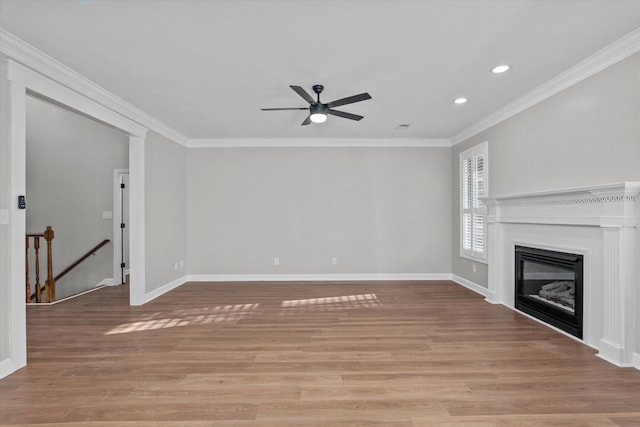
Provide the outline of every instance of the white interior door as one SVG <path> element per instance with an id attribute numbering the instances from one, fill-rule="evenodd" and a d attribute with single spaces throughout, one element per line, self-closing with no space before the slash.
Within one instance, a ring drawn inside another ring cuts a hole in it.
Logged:
<path id="1" fill-rule="evenodd" d="M 126 275 L 130 270 L 130 248 L 129 231 L 130 227 L 129 194 L 129 170 L 120 169 L 114 171 L 114 251 L 114 284 L 120 284 L 125 283 Z"/>

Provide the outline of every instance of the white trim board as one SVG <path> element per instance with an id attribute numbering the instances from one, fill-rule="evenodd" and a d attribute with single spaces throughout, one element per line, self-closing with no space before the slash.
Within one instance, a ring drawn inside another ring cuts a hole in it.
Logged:
<path id="1" fill-rule="evenodd" d="M 8 149 L 10 160 L 10 169 L 9 174 L 3 174 L 8 180 L 8 187 L 11 204 L 9 208 L 9 224 L 5 239 L 9 246 L 8 254 L 10 259 L 9 272 L 5 277 L 9 279 L 7 292 L 8 300 L 7 311 L 9 335 L 4 342 L 8 345 L 8 355 L 11 363 L 4 366 L 14 371 L 26 365 L 27 361 L 26 315 L 25 292 L 25 256 L 26 211 L 18 207 L 15 201 L 19 195 L 26 195 L 26 88 L 18 82 L 8 80 L 8 62 L 3 62 L 0 66 L 5 67 L 6 74 L 0 84 L 5 93 L 0 111 L 3 122 L 3 126 L 0 144 Z"/>
<path id="2" fill-rule="evenodd" d="M 27 306 L 32 306 L 39 307 L 55 305 L 59 303 L 73 299 L 78 297 L 101 289 L 107 287 L 114 286 L 113 279 L 105 279 L 94 287 L 79 293 L 75 294 L 47 303 L 48 302 L 34 303 L 26 303 Z"/>
<path id="3" fill-rule="evenodd" d="M 469 280 L 457 275 L 453 274 L 451 280 L 457 284 L 462 286 L 466 288 L 487 298 L 490 292 L 488 289 Z"/>
<path id="4" fill-rule="evenodd" d="M 130 271 L 130 305 L 141 305 L 145 303 L 146 265 L 146 213 L 145 152 L 146 139 L 130 135 L 129 140 L 129 207 Z"/>
<path id="5" fill-rule="evenodd" d="M 185 275 L 166 284 L 152 291 L 145 293 L 144 299 L 144 303 L 147 303 L 174 289 L 175 289 L 184 284 L 188 282 L 187 277 L 189 277 Z"/>
<path id="6" fill-rule="evenodd" d="M 28 93 L 37 97 L 42 96 L 44 102 L 52 102 L 77 112 L 92 119 L 137 136 L 145 137 L 147 129 L 119 114 L 90 99 L 71 91 L 63 85 L 58 82 L 40 74 L 12 60 L 7 60 L 7 78 L 25 87 Z"/>
<path id="7" fill-rule="evenodd" d="M 451 147 L 451 143 L 449 139 L 443 138 L 296 138 L 202 138 L 198 139 L 189 139 L 187 145 L 190 148 L 239 148 L 308 147 L 351 148 L 355 147 L 370 148 L 410 148 L 414 147 L 423 148 L 446 148 Z"/>
<path id="8" fill-rule="evenodd" d="M 1 361 L 0 362 L 0 378 L 3 378 L 15 372 L 17 369 L 14 368 L 13 363 L 11 358 L 8 358 Z"/>
<path id="9" fill-rule="evenodd" d="M 282 281 L 355 281 L 399 281 L 422 280 L 452 280 L 451 273 L 410 273 L 388 274 L 377 274 L 372 274 L 215 274 L 187 275 L 187 282 L 228 282 L 251 281 L 263 281 L 267 282 Z"/>

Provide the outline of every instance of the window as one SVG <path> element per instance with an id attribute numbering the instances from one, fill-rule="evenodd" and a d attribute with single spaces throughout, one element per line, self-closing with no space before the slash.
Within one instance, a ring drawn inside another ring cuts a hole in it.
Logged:
<path id="1" fill-rule="evenodd" d="M 460 256 L 482 261 L 486 261 L 486 242 L 485 238 L 486 222 L 485 206 L 480 199 L 488 194 L 488 144 L 485 142 L 479 145 L 460 153 L 460 192 L 461 196 L 460 211 L 460 221 L 461 239 Z"/>

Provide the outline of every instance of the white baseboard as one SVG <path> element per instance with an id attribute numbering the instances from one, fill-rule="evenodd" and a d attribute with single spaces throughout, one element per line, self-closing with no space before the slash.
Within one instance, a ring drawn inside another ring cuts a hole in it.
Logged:
<path id="1" fill-rule="evenodd" d="M 115 286 L 119 285 L 115 280 L 114 278 L 106 278 L 104 279 L 96 285 L 93 287 L 110 286 Z"/>
<path id="2" fill-rule="evenodd" d="M 185 275 L 152 291 L 145 294 L 144 303 L 147 303 L 172 290 L 180 286 L 188 281 L 187 278 L 188 276 Z"/>
<path id="3" fill-rule="evenodd" d="M 3 378 L 11 374 L 15 371 L 12 360 L 8 358 L 1 361 L 0 362 L 0 378 Z"/>
<path id="4" fill-rule="evenodd" d="M 487 298 L 491 292 L 486 288 L 466 279 L 457 275 L 453 274 L 451 279 L 456 283 L 477 293 Z"/>
<path id="5" fill-rule="evenodd" d="M 79 293 L 70 295 L 60 299 L 57 299 L 52 302 L 46 303 L 48 302 L 34 303 L 26 303 L 27 306 L 43 307 L 57 304 L 68 300 L 73 299 L 78 297 L 98 290 L 109 285 L 105 285 L 100 282 L 100 283 L 91 288 Z"/>
<path id="6" fill-rule="evenodd" d="M 186 275 L 186 281 L 195 282 L 204 282 L 209 281 L 213 282 L 256 281 L 263 281 L 267 282 L 280 281 L 384 281 L 433 280 L 452 280 L 451 274 L 447 273 L 408 273 L 404 274 L 242 274 L 220 275 L 211 274 L 197 275 Z"/>
<path id="7" fill-rule="evenodd" d="M 451 274 L 445 273 L 408 273 L 406 274 L 244 274 L 222 275 L 211 274 L 197 275 L 185 275 L 159 288 L 145 294 L 145 303 L 149 302 L 162 295 L 188 282 L 240 282 L 244 281 L 263 282 L 292 281 L 398 281 L 421 280 L 427 281 L 434 280 L 452 280 Z"/>
<path id="8" fill-rule="evenodd" d="M 633 367 L 638 370 L 640 370 L 640 353 L 636 352 L 634 352 L 633 355 Z"/>

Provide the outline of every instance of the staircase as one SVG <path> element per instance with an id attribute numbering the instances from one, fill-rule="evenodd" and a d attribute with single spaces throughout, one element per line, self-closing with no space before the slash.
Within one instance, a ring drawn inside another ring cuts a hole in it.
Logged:
<path id="1" fill-rule="evenodd" d="M 53 265 L 52 242 L 54 238 L 54 232 L 51 226 L 47 226 L 43 233 L 27 233 L 25 237 L 25 277 L 26 303 L 51 303 L 55 301 L 56 282 L 79 265 L 85 260 L 111 241 L 106 239 L 99 243 L 54 277 L 53 274 Z M 46 242 L 47 276 L 42 287 L 40 275 L 40 243 L 42 238 Z M 35 273 L 35 289 L 32 294 L 32 285 L 30 279 L 30 254 L 33 254 L 33 270 Z M 44 293 L 44 301 L 41 294 Z"/>

